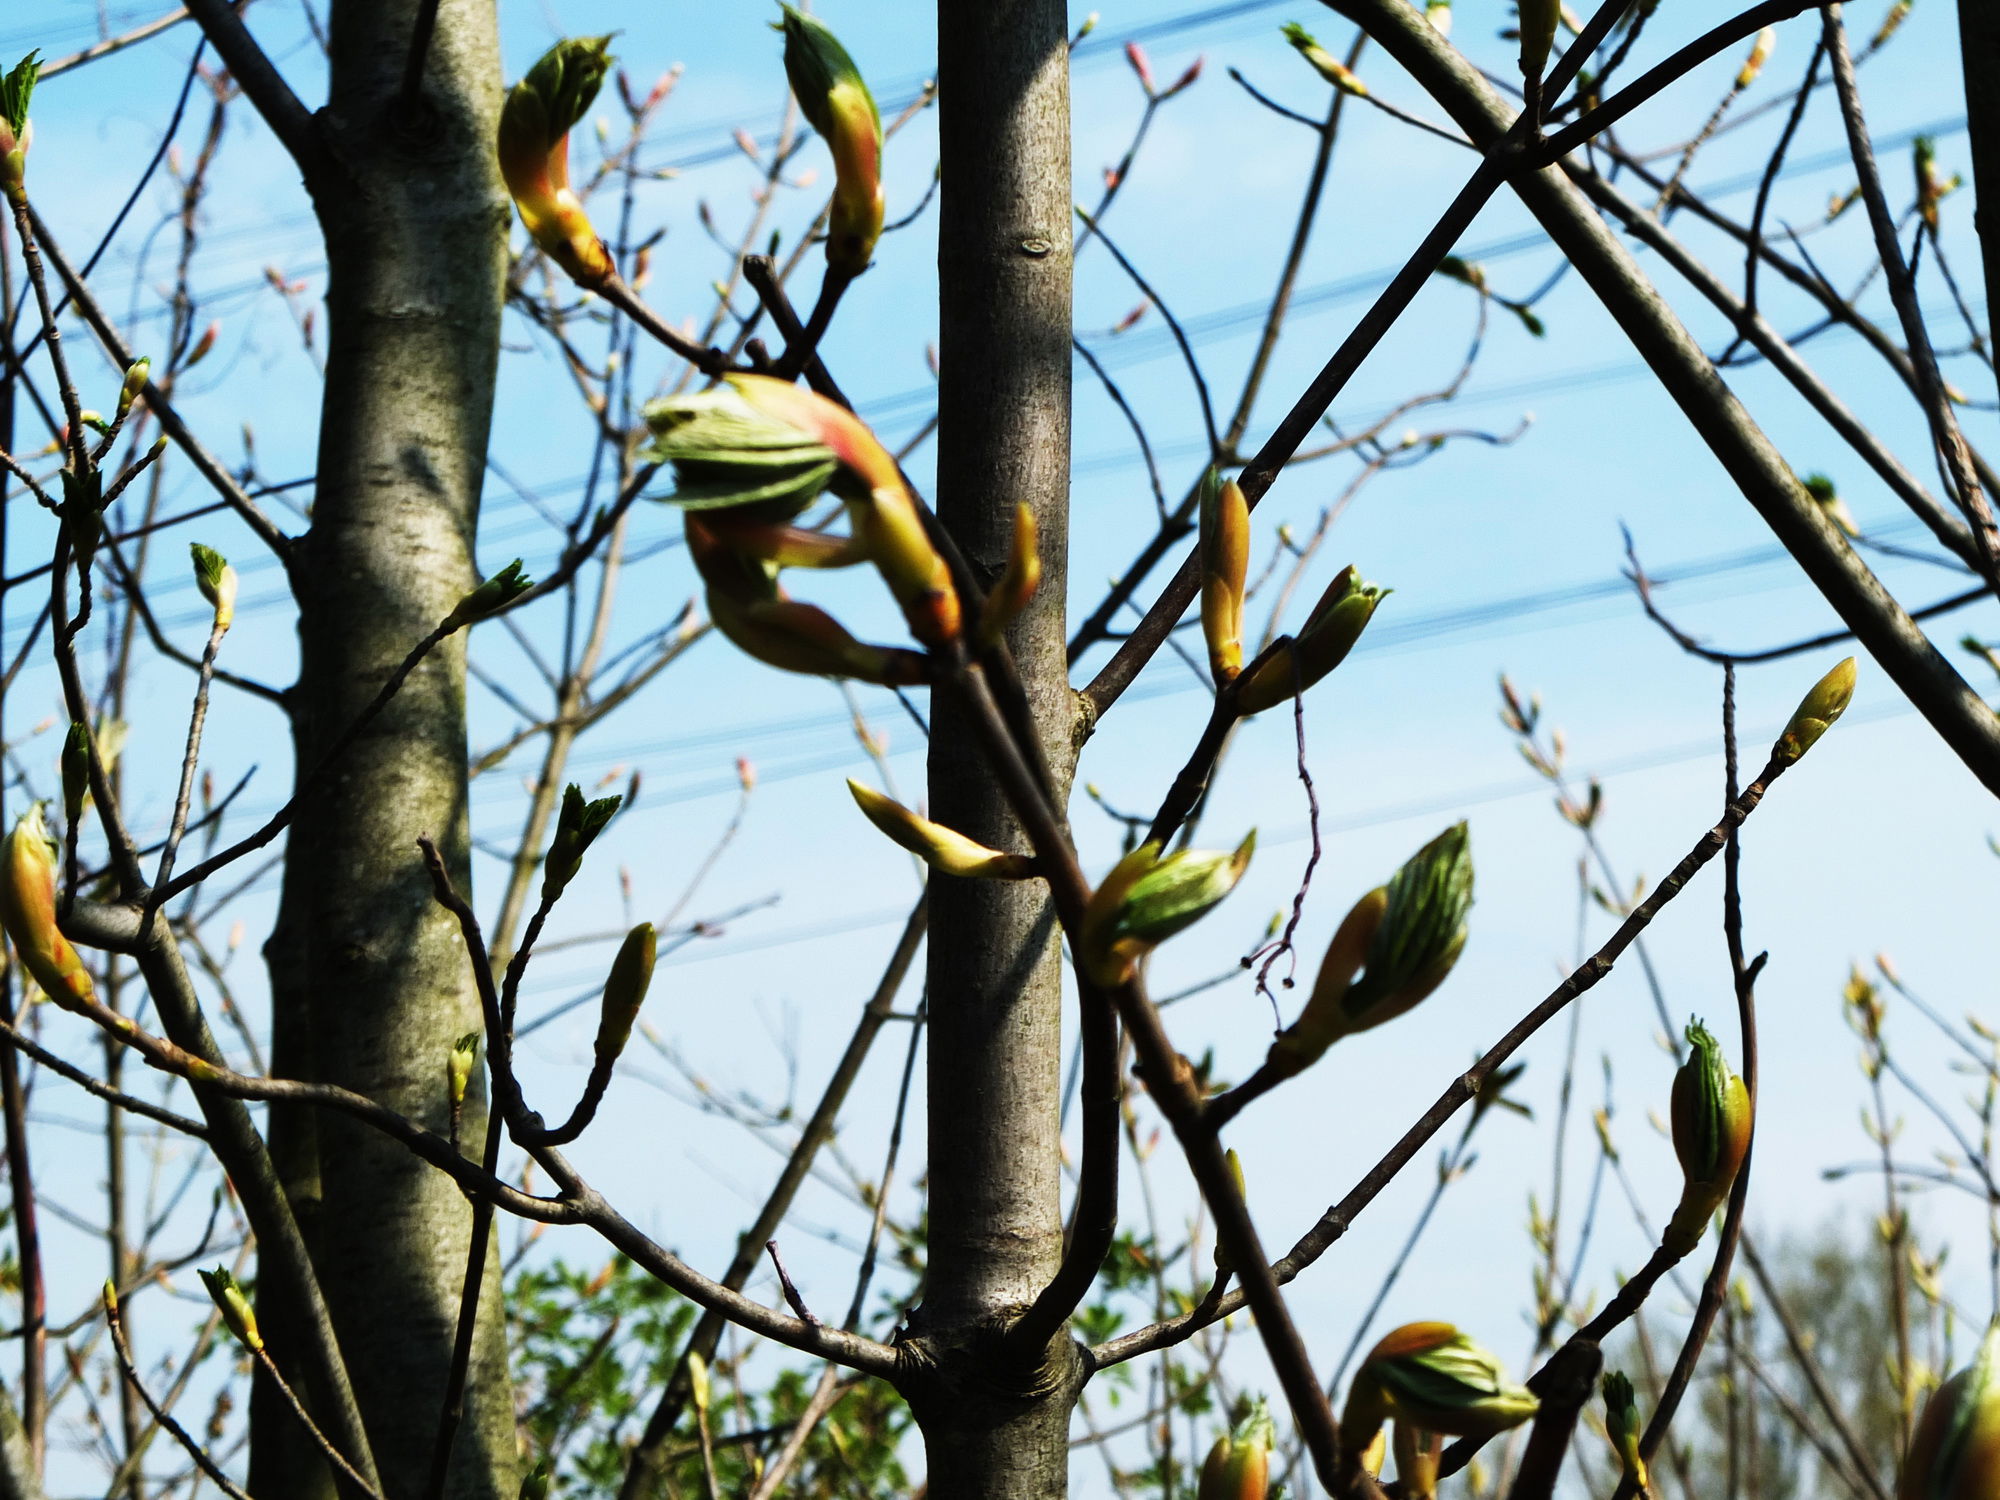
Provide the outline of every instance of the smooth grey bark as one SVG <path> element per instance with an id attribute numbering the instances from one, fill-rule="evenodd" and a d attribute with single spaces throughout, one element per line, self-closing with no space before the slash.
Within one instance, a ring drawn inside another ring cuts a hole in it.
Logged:
<path id="1" fill-rule="evenodd" d="M 492 150 L 501 87 L 493 0 L 443 0 L 430 46 L 420 107 L 407 109 L 399 95 L 416 0 L 340 0 L 331 11 L 330 102 L 314 119 L 321 157 L 306 167 L 328 250 L 328 354 L 312 527 L 287 558 L 299 611 L 301 674 L 292 696 L 297 773 L 312 769 L 395 667 L 476 579 L 472 550 L 495 381 L 509 212 Z M 444 1064 L 454 1039 L 480 1026 L 467 956 L 453 919 L 434 904 L 415 838 L 435 837 L 460 888 L 469 890 L 463 637 L 436 648 L 301 808 L 289 840 L 282 910 L 271 944 L 276 1069 L 353 1088 L 440 1131 L 449 1127 Z M 390 1500 L 420 1496 L 429 1471 L 458 1312 L 472 1210 L 455 1186 L 403 1148 L 349 1119 L 273 1112 L 274 1150 L 304 1224 Z M 456 1500 L 513 1500 L 518 1465 L 494 1254 L 490 1261 L 449 1495 Z M 252 1493 L 323 1496 L 326 1478 L 295 1443 L 295 1428 L 263 1389 L 253 1407 Z M 460 1134 L 477 1155 L 485 1118 L 471 1109 Z"/>
<path id="2" fill-rule="evenodd" d="M 1043 883 L 970 881 L 934 874 L 928 960 L 929 1266 L 906 1391 L 926 1440 L 932 1498 L 1061 1496 L 1066 1486 L 1068 1420 L 1082 1368 L 1071 1339 L 1059 1335 L 1039 1361 L 996 1360 L 996 1337 L 1044 1288 L 1060 1263 L 1063 1241 L 1059 1164 L 1062 993 L 1057 924 Z M 939 0 L 941 158 L 939 516 L 983 584 L 1005 565 L 1018 501 L 1034 509 L 1043 572 L 1039 593 L 1008 636 L 1060 795 L 1066 798 L 1080 723 L 1064 660 L 1070 418 L 1071 211 L 1066 14 L 1061 0 L 1011 0 L 975 7 Z M 934 694 L 929 766 L 931 816 L 999 848 L 1027 847 L 956 701 Z"/>

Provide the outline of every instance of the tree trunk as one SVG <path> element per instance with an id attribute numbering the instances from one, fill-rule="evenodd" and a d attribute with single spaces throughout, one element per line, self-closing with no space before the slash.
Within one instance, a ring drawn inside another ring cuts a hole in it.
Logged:
<path id="1" fill-rule="evenodd" d="M 340 0 L 331 11 L 331 102 L 315 119 L 326 151 L 312 184 L 329 256 L 328 355 L 313 524 L 289 560 L 299 611 L 301 671 L 293 702 L 298 775 L 307 775 L 394 668 L 475 580 L 472 550 L 494 388 L 509 212 L 492 151 L 501 85 L 493 0 L 443 0 L 429 48 L 421 103 L 408 109 L 399 95 L 417 0 Z M 464 889 L 468 881 L 463 637 L 439 647 L 303 805 L 290 837 L 282 911 L 271 945 L 274 1061 L 281 1072 L 331 1081 L 367 1094 L 439 1130 L 447 1129 L 446 1057 L 454 1039 L 480 1026 L 467 956 L 454 922 L 434 904 L 414 840 L 432 834 Z M 390 1500 L 419 1497 L 429 1471 L 458 1312 L 472 1210 L 454 1185 L 403 1148 L 344 1118 L 275 1115 L 274 1149 L 307 1231 Z M 456 1500 L 514 1500 L 517 1464 L 495 1257 L 489 1259 L 467 1401 L 448 1493 Z M 324 1476 L 295 1444 L 296 1426 L 262 1390 L 253 1411 L 252 1492 L 291 1499 L 326 1493 Z M 485 1118 L 473 1107 L 461 1130 L 476 1156 Z"/>
<path id="2" fill-rule="evenodd" d="M 1057 925 L 1044 886 L 932 877 L 929 950 L 929 1265 L 922 1308 L 912 1320 L 924 1372 L 907 1390 L 927 1443 L 930 1497 L 1057 1497 L 1065 1491 L 1068 1424 L 1081 1366 L 1066 1334 L 1029 1368 L 1000 1367 L 992 1343 L 1054 1275 L 1063 1247 L 1059 1162 L 1062 1007 Z M 1066 15 L 1060 0 L 1011 0 L 973 7 L 942 0 L 939 7 L 941 169 L 939 515 L 984 584 L 1006 560 L 1017 501 L 1031 505 L 1038 523 L 1043 571 L 1039 594 L 1009 634 L 1050 764 L 1064 797 L 1075 758 L 1078 717 L 1065 666 L 1067 495 L 1070 438 L 1071 212 Z M 934 694 L 928 777 L 932 817 L 997 847 L 1027 846 L 955 702 Z"/>

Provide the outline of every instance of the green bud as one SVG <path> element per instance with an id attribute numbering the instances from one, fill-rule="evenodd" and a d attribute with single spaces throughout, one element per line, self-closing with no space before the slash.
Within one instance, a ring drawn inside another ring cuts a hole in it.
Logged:
<path id="1" fill-rule="evenodd" d="M 1800 759 L 1841 715 L 1850 703 L 1856 685 L 1857 673 L 1855 658 L 1849 657 L 1840 662 L 1820 679 L 1800 703 L 1771 752 L 1772 760 L 1782 766 L 1788 766 Z"/>
<path id="2" fill-rule="evenodd" d="M 622 796 L 586 801 L 578 787 L 572 782 L 565 788 L 559 812 L 556 831 L 545 859 L 542 898 L 544 903 L 554 902 L 580 869 L 585 852 L 607 825 L 622 803 Z"/>
<path id="3" fill-rule="evenodd" d="M 1990 1326 L 1972 1365 L 1950 1377 L 1931 1395 L 1914 1431 L 1897 1490 L 1898 1500 L 1987 1500 L 2000 1491 L 2000 1320 Z"/>
<path id="4" fill-rule="evenodd" d="M 230 1332 L 252 1354 L 262 1352 L 264 1345 L 251 1304 L 238 1282 L 226 1268 L 218 1267 L 214 1271 L 198 1270 L 199 1275 Z"/>
<path id="5" fill-rule="evenodd" d="M 1605 1422 L 1607 1436 L 1625 1474 L 1642 1493 L 1650 1488 L 1646 1463 L 1640 1453 L 1641 1424 L 1638 1415 L 1633 1387 L 1628 1377 L 1623 1372 L 1609 1371 L 1602 1376 L 1601 1390 L 1605 1408 Z"/>
<path id="6" fill-rule="evenodd" d="M 447 632 L 460 629 L 491 616 L 531 589 L 534 581 L 524 572 L 522 560 L 517 558 L 462 597 L 443 623 Z"/>
<path id="7" fill-rule="evenodd" d="M 73 828 L 77 825 L 89 792 L 89 735 L 85 724 L 73 721 L 67 731 L 60 759 L 60 768 L 66 824 Z"/>
<path id="8" fill-rule="evenodd" d="M 1236 707 L 1244 718 L 1270 708 L 1310 688 L 1337 668 L 1359 639 L 1382 599 L 1392 591 L 1363 581 L 1352 564 L 1338 574 L 1316 605 L 1290 649 L 1271 652 L 1259 665 L 1239 678 L 1236 687 Z"/>
<path id="9" fill-rule="evenodd" d="M 1343 62 L 1325 49 L 1316 39 L 1297 23 L 1286 23 L 1281 29 L 1287 41 L 1325 81 L 1351 94 L 1366 97 L 1368 89 Z"/>
<path id="10" fill-rule="evenodd" d="M 142 356 L 128 368 L 122 384 L 117 409 L 117 417 L 121 420 L 128 414 L 133 404 L 148 382 L 150 369 L 150 359 Z"/>
<path id="11" fill-rule="evenodd" d="M 30 102 L 40 70 L 38 51 L 32 51 L 0 79 L 0 188 L 10 199 L 20 195 L 24 183 L 26 154 L 33 139 L 28 117 Z"/>
<path id="12" fill-rule="evenodd" d="M 1184 850 L 1161 859 L 1157 842 L 1148 842 L 1121 861 L 1092 894 L 1083 919 L 1079 947 L 1085 969 L 1099 984 L 1121 983 L 1141 956 L 1202 917 L 1229 894 L 1247 867 L 1255 846 L 1255 830 L 1231 853 Z"/>
<path id="13" fill-rule="evenodd" d="M 1669 1250 L 1684 1256 L 1698 1243 L 1717 1207 L 1727 1196 L 1750 1146 L 1752 1114 L 1746 1085 L 1727 1066 L 1718 1042 L 1699 1020 L 1691 1020 L 1684 1033 L 1691 1052 L 1674 1079 L 1671 1096 L 1672 1136 L 1684 1179 L 1684 1193 L 1662 1241 Z"/>
<path id="14" fill-rule="evenodd" d="M 1238 1153 L 1233 1147 L 1225 1151 L 1225 1160 L 1239 1197 L 1247 1198 L 1246 1180 Z M 1214 1261 L 1217 1272 L 1232 1271 L 1233 1267 L 1226 1250 L 1218 1239 L 1215 1248 Z"/>
<path id="15" fill-rule="evenodd" d="M 546 1500 L 551 1492 L 552 1475 L 547 1460 L 539 1460 L 522 1480 L 519 1491 L 519 1500 Z"/>
<path id="16" fill-rule="evenodd" d="M 643 415 L 655 439 L 645 455 L 650 461 L 671 463 L 677 482 L 671 503 L 693 510 L 767 503 L 792 515 L 802 511 L 825 490 L 839 468 L 834 451 L 797 426 L 757 410 L 730 386 L 648 402 Z"/>
<path id="17" fill-rule="evenodd" d="M 238 589 L 237 574 L 222 554 L 200 543 L 190 543 L 190 549 L 196 584 L 204 600 L 212 606 L 215 631 L 222 632 L 230 628 Z"/>
<path id="18" fill-rule="evenodd" d="M 1354 1379 L 1342 1424 L 1341 1441 L 1345 1450 L 1358 1455 L 1372 1443 L 1386 1417 L 1444 1435 L 1485 1438 L 1531 1419 L 1540 1406 L 1532 1392 L 1508 1379 L 1499 1359 L 1448 1323 L 1425 1322 L 1405 1325 L 1386 1336 L 1369 1355 Z"/>
<path id="19" fill-rule="evenodd" d="M 827 143 L 836 167 L 836 185 L 829 211 L 827 250 L 829 267 L 851 276 L 866 270 L 883 227 L 884 199 L 881 178 L 883 132 L 877 106 L 855 63 L 831 30 L 815 17 L 785 4 L 778 28 L 784 35 L 784 64 L 791 89 L 808 121 Z"/>
<path id="20" fill-rule="evenodd" d="M 594 1048 L 597 1058 L 606 1061 L 616 1058 L 624 1049 L 650 984 L 656 957 L 656 932 L 652 923 L 640 923 L 629 932 L 615 958 L 603 991 L 600 1021 Z"/>
<path id="21" fill-rule="evenodd" d="M 459 1038 L 448 1055 L 447 1061 L 450 1105 L 455 1114 L 463 1105 L 468 1093 L 471 1076 L 476 1065 L 480 1038 L 478 1032 L 470 1032 Z"/>

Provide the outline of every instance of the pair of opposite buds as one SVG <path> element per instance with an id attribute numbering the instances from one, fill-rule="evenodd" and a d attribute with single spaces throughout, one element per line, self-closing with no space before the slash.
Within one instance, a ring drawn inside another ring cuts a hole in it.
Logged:
<path id="1" fill-rule="evenodd" d="M 1389 590 L 1364 581 L 1351 565 L 1338 574 L 1308 616 L 1297 636 L 1284 638 L 1244 671 L 1243 620 L 1250 548 L 1249 506 L 1240 485 L 1211 467 L 1202 480 L 1198 495 L 1201 620 L 1214 682 L 1241 718 L 1264 711 L 1314 686 L 1345 660 Z"/>
<path id="2" fill-rule="evenodd" d="M 608 36 L 564 39 L 549 50 L 510 91 L 501 112 L 497 153 L 505 184 L 534 243 L 581 287 L 600 290 L 616 276 L 616 266 L 569 180 L 568 135 L 592 105 L 612 62 Z M 883 228 L 884 202 L 881 175 L 883 132 L 875 102 L 851 57 L 830 30 L 815 18 L 786 5 L 777 28 L 784 34 L 784 69 L 803 113 L 829 145 L 836 171 L 836 185 L 829 211 L 827 251 L 829 266 L 850 277 L 867 268 Z"/>

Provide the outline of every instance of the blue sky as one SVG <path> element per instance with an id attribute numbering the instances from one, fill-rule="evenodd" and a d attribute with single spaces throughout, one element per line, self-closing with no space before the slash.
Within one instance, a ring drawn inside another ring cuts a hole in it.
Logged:
<path id="1" fill-rule="evenodd" d="M 1605 838 L 1625 879 L 1661 876 L 1713 820 L 1719 800 L 1718 673 L 1677 653 L 1616 583 L 1627 525 L 1677 620 L 1718 644 L 1752 649 L 1830 628 L 1832 619 L 1573 276 L 1539 302 L 1546 339 L 1497 312 L 1463 396 L 1397 423 L 1416 432 L 1526 429 L 1510 447 L 1455 440 L 1431 461 L 1377 479 L 1341 515 L 1303 584 L 1310 599 L 1346 561 L 1395 589 L 1354 658 L 1309 699 L 1307 735 L 1327 844 L 1300 935 L 1307 971 L 1345 907 L 1448 821 L 1470 817 L 1480 883 L 1470 945 L 1452 982 L 1409 1021 L 1353 1041 L 1235 1127 L 1267 1238 L 1284 1245 L 1353 1182 L 1458 1069 L 1554 983 L 1578 951 L 1577 846 L 1494 717 L 1498 672 L 1543 695 L 1578 773 L 1605 776 Z M 915 895 L 908 862 L 864 830 L 840 779 L 871 773 L 836 690 L 753 667 L 710 640 L 578 748 L 577 780 L 643 773 L 645 788 L 561 913 L 561 934 L 622 927 L 615 863 L 624 863 L 639 914 L 668 906 L 735 811 L 737 754 L 761 769 L 747 819 L 689 910 L 714 913 L 778 898 L 662 966 L 649 1018 L 714 1086 L 812 1100 Z M 1744 867 L 1750 945 L 1773 955 L 1760 994 L 1766 1075 L 1752 1222 L 1769 1237 L 1838 1214 L 1864 1227 L 1876 1187 L 1822 1183 L 1821 1169 L 1869 1153 L 1855 1120 L 1864 1092 L 1838 1002 L 1848 963 L 1887 950 L 1915 986 L 1951 1012 L 1990 1005 L 1991 803 L 1865 658 L 1854 711 L 1751 822 Z M 1163 109 L 1107 226 L 1192 331 L 1221 408 L 1231 403 L 1290 232 L 1313 138 L 1249 100 L 1227 68 L 1297 110 L 1322 110 L 1326 91 L 1277 36 L 1291 18 L 1344 45 L 1346 25 L 1311 4 L 1110 3 L 1074 67 L 1076 196 L 1094 203 L 1142 104 L 1117 43 L 1142 33 L 1162 81 L 1203 56 L 1202 81 Z M 509 2 L 501 8 L 510 78 L 558 34 L 611 30 L 636 82 L 687 65 L 641 160 L 676 174 L 642 189 L 639 222 L 667 227 L 647 297 L 671 319 L 701 314 L 725 260 L 695 222 L 704 203 L 724 237 L 748 215 L 756 173 L 730 134 L 773 135 L 784 87 L 763 7 Z M 248 424 L 267 480 L 310 472 L 315 376 L 264 268 L 324 289 L 315 231 L 295 175 L 242 106 L 232 112 L 194 283 L 223 334 L 186 407 L 216 449 L 235 459 Z M 1351 106 L 1302 288 L 1249 436 L 1253 447 L 1463 181 L 1466 153 Z M 1551 1119 L 1567 1027 L 1553 1025 L 1525 1053 L 1536 1127 L 1500 1118 L 1387 1309 L 1387 1319 L 1449 1317 L 1515 1358 L 1527 1348 L 1527 1193 L 1547 1195 Z M 776 1160 L 698 1108 L 663 1066 L 639 1054 L 577 1160 L 641 1222 L 703 1267 L 719 1268 Z M 39 94 L 30 188 L 68 251 L 92 244 L 152 150 L 196 38 L 185 25 Z M 1260 828 L 1259 859 L 1228 907 L 1160 954 L 1159 992 L 1223 970 L 1295 889 L 1307 847 L 1289 717 L 1272 713 L 1240 737 L 1207 815 L 1207 843 Z M 824 347 L 862 413 L 898 440 L 927 418 L 936 208 L 887 240 Z M 1078 264 L 1078 322 L 1148 424 L 1170 495 L 1192 483 L 1202 460 L 1196 406 L 1156 311 L 1120 336 L 1103 334 L 1139 299 L 1097 247 Z M 1581 1007 L 1579 1110 L 1597 1105 L 1600 1055 L 1612 1060 L 1620 1146 L 1665 1215 L 1676 1178 L 1647 1112 L 1664 1109 L 1669 1074 L 1650 1000 L 1628 962 Z M 1151 503 L 1126 424 L 1078 367 L 1072 604 L 1078 618 L 1151 530 Z M 1968 171 L 1950 6 L 1924 4 L 1862 82 L 1894 203 L 1906 202 L 1910 133 L 1935 132 L 1945 172 Z M 493 456 L 560 511 L 577 505 L 591 438 L 550 351 L 511 319 Z M 1150 811 L 1205 716 L 1202 683 L 1164 652 L 1087 748 L 1081 774 L 1120 807 Z M 1436 281 L 1334 407 L 1350 428 L 1450 378 L 1473 327 L 1473 293 Z M 1310 1339 L 1330 1362 L 1430 1180 L 1420 1163 L 1294 1291 Z M 276 570 L 224 524 L 173 533 L 160 588 L 162 620 L 192 645 L 203 615 L 171 560 L 185 537 L 225 546 L 243 571 L 246 606 L 226 662 L 282 683 L 292 643 Z M 1915 525 L 1768 371 L 1730 377 L 1797 468 L 1832 472 L 1867 533 L 1919 546 Z M 1673 1014 L 1704 1013 L 1735 1047 L 1714 870 L 1658 922 L 1651 939 Z M 934 38 L 922 7 L 834 0 L 822 7 L 893 110 L 929 71 Z M 1806 346 L 1822 373 L 1926 475 L 1920 412 L 1856 341 L 1830 334 Z M 283 730 L 266 710 L 224 695 L 210 724 L 210 762 L 225 787 L 256 764 L 246 817 L 283 798 Z M 1244 980 L 1174 1010 L 1175 1037 L 1241 1078 L 1268 1040 L 1269 1010 Z M 149 673 L 134 704 L 138 820 L 165 818 L 188 686 L 172 669 Z M 102 266 L 99 288 L 157 340 L 166 192 L 155 182 Z M 663 625 L 692 591 L 670 512 L 642 507 L 633 545 L 663 544 L 621 587 L 617 643 Z M 1772 219 L 1806 229 L 1853 180 L 1823 91 L 1773 198 Z M 1525 296 L 1557 268 L 1523 211 L 1503 195 L 1465 238 L 1501 293 Z M 844 1301 L 856 1217 L 824 1186 L 804 1202 L 794 1268 Z M 1704 150 L 1689 179 L 1741 214 L 1781 116 L 1769 113 Z M 1760 747 L 1838 649 L 1745 673 L 1739 687 L 1746 747 Z M 1725 57 L 1645 109 L 1620 132 L 1627 146 L 1670 145 L 1696 128 L 1739 61 Z M 547 565 L 556 541 L 498 478 L 488 489 L 479 559 Z M 842 1148 L 871 1174 L 901 1055 L 890 1037 L 844 1119 Z M 94 8 L 68 1 L 0 22 L 0 51 L 72 49 L 96 34 Z M 1259 515 L 1307 532 L 1355 472 L 1341 459 L 1289 473 Z M 1919 1227 L 1959 1239 L 1951 1285 L 1974 1318 L 1988 1314 L 1977 1217 L 1926 1199 Z M 553 1100 L 581 1081 L 589 1008 L 532 1039 L 533 1088 Z M 320 63 L 295 9 L 266 0 L 251 20 L 309 102 L 320 97 Z M 935 115 L 921 114 L 888 149 L 891 219 L 916 205 L 935 162 Z M 498 845 L 519 829 L 529 755 L 475 782 L 475 832 Z M 607 946 L 551 951 L 527 983 L 528 1015 L 595 984 Z M 865 696 L 896 784 L 913 801 L 923 774 L 919 733 L 892 703 Z M 1606 1211 L 1586 1271 L 1604 1289 L 1648 1249 L 1626 1215 Z M 1811 47 L 1810 18 L 1789 24 L 1741 113 L 1795 83 Z M 1505 6 L 1461 3 L 1458 41 L 1503 75 Z M 1983 316 L 1968 192 L 1946 203 L 1946 249 Z M 1880 559 L 1882 575 L 1913 605 L 1965 587 L 1933 565 Z M 1836 282 L 1864 263 L 1859 213 L 1809 243 Z M 272 881 L 244 898 L 249 938 L 231 973 L 253 998 Z M 828 167 L 816 143 L 799 160 L 821 186 L 788 193 L 775 218 L 790 239 L 817 205 Z M 881 634 L 894 618 L 855 584 L 806 591 Z M 11 738 L 54 708 L 53 677 L 31 674 L 9 705 Z M 1910 1066 L 1942 1081 L 1943 1051 L 1902 1011 L 1896 1043 Z M 1438 113 L 1376 53 L 1359 70 L 1375 90 L 1422 114 Z M 1115 853 L 1116 827 L 1079 803 L 1077 835 L 1093 869 Z M 1664 7 L 1641 54 L 1655 58 L 1693 33 L 1698 18 Z M 509 734 L 513 710 L 475 692 L 474 747 Z M 474 656 L 518 683 L 522 652 L 489 629 Z M 1671 277 L 1662 286 L 1711 349 L 1727 336 Z M 1788 331 L 1812 319 L 1767 279 L 1767 311 Z M 1944 1138 L 1909 1106 L 1908 1155 L 1920 1160 Z M 1191 1202 L 1166 1150 L 1152 1158 L 1164 1202 Z M 1939 640 L 1996 627 L 1990 606 L 1940 623 Z M 1944 342 L 1962 344 L 1935 276 L 1923 288 Z M 1595 1156 L 1587 1120 L 1570 1133 L 1572 1183 Z M 1960 359 L 1951 378 L 1990 402 L 1992 378 Z M 1737 275 L 1741 258 L 1691 229 L 1690 242 Z M 199 481 L 176 466 L 173 506 L 201 503 Z M 547 607 L 525 629 L 546 650 L 561 624 Z M 54 753 L 46 738 L 19 752 L 38 775 Z M 15 600 L 4 623 L 11 654 L 27 616 Z M 481 867 L 483 910 L 497 901 L 497 864 Z M 1610 931 L 1602 912 L 1583 913 L 1588 947 Z M 1974 442 L 1995 436 L 1985 410 L 1965 415 Z M 1866 3 L 1849 20 L 1865 36 L 1883 7 Z M 1238 1378 L 1258 1379 L 1245 1336 Z"/>

